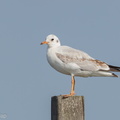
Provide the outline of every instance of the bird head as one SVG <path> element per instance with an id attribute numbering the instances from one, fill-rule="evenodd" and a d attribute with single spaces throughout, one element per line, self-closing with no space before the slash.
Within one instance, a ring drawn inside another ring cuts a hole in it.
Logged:
<path id="1" fill-rule="evenodd" d="M 49 46 L 47 47 L 56 47 L 60 46 L 60 41 L 57 36 L 56 36 L 52 34 L 50 36 L 49 34 L 46 38 L 46 40 L 41 43 L 41 45 L 46 44 Z"/>

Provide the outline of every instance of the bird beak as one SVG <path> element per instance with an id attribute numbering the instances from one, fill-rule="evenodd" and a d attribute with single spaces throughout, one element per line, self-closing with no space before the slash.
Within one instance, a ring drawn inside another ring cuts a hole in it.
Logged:
<path id="1" fill-rule="evenodd" d="M 47 44 L 49 43 L 45 41 L 44 41 L 40 43 L 42 44 L 40 45 Z"/>

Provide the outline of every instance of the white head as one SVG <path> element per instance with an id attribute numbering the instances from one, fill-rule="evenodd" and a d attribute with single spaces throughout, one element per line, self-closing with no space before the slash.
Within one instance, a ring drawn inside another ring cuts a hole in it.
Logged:
<path id="1" fill-rule="evenodd" d="M 51 34 L 46 37 L 46 41 L 44 41 L 40 44 L 42 45 L 43 44 L 48 44 L 48 47 L 56 47 L 60 46 L 60 41 L 57 36 L 56 36 L 52 34 Z"/>

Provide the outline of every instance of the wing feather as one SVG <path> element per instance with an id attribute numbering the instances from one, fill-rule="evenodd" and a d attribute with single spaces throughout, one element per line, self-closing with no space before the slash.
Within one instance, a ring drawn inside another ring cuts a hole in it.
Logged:
<path id="1" fill-rule="evenodd" d="M 64 63 L 66 64 L 73 63 L 79 66 L 80 69 L 86 71 L 100 71 L 98 70 L 103 71 L 101 70 L 105 71 L 108 71 L 110 69 L 108 65 L 104 62 L 97 60 L 96 60 L 90 56 L 86 53 L 82 51 L 71 48 L 66 46 L 62 46 L 62 47 L 61 51 L 60 48 L 58 51 L 60 52 L 56 52 L 56 56 Z"/>

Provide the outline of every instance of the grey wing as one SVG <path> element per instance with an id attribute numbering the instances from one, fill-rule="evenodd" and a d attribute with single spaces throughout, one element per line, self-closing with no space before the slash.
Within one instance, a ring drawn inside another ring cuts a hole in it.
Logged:
<path id="1" fill-rule="evenodd" d="M 101 61 L 97 60 L 96 60 L 88 55 L 88 54 L 82 51 L 71 48 L 66 46 L 62 46 L 62 49 L 57 51 L 56 54 L 56 55 L 62 62 L 66 64 L 73 63 L 77 65 L 78 65 L 79 68 L 84 71 L 96 71 L 100 70 L 107 71 L 110 69 L 108 65 L 105 63 Z"/>

